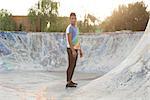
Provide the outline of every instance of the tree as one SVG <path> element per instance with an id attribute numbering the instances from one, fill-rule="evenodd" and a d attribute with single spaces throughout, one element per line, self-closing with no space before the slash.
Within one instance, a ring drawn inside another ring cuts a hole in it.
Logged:
<path id="1" fill-rule="evenodd" d="M 33 8 L 29 9 L 29 15 L 28 13 L 29 19 L 30 21 L 33 26 L 33 27 L 31 28 L 35 30 L 35 26 L 36 28 L 37 26 L 36 27 L 37 23 L 40 24 L 41 31 L 46 31 L 51 30 L 48 28 L 53 28 L 54 25 L 56 21 L 56 19 L 58 15 L 58 11 L 59 3 L 52 0 L 40 0 Z M 47 27 L 48 23 L 50 24 L 50 27 Z"/>
<path id="2" fill-rule="evenodd" d="M 30 9 L 29 10 L 28 17 L 30 21 L 31 26 L 30 30 L 31 28 L 31 31 L 36 31 L 36 27 L 37 17 L 39 15 L 36 14 L 36 10 L 32 8 Z"/>
<path id="3" fill-rule="evenodd" d="M 56 17 L 56 21 L 54 25 L 53 23 L 53 27 L 50 27 L 48 31 L 57 32 L 65 32 L 65 31 L 67 27 L 70 23 L 69 17 Z"/>
<path id="4" fill-rule="evenodd" d="M 136 2 L 136 3 L 125 5 L 120 5 L 117 10 L 114 10 L 111 16 L 107 17 L 106 20 L 103 21 L 101 25 L 101 28 L 105 31 L 113 31 L 128 30 L 137 31 L 141 31 L 145 30 L 147 24 L 149 19 L 149 12 L 147 10 L 147 6 L 142 2 Z"/>
<path id="5" fill-rule="evenodd" d="M 15 23 L 12 19 L 12 14 L 6 10 L 2 9 L 0 11 L 0 30 L 3 31 L 14 31 L 15 29 Z"/>
<path id="6" fill-rule="evenodd" d="M 99 20 L 94 16 L 90 14 L 87 14 L 86 16 L 85 14 L 84 21 L 78 21 L 78 25 L 81 32 L 85 33 L 94 32 L 97 30 L 98 25 L 96 25 L 96 21 L 99 22 Z"/>

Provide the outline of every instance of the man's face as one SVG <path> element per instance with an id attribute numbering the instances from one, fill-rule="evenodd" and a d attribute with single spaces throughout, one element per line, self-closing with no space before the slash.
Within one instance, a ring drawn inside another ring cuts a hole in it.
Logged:
<path id="1" fill-rule="evenodd" d="M 77 21 L 76 16 L 71 16 L 70 19 L 71 24 L 74 25 L 76 24 L 76 19 Z"/>

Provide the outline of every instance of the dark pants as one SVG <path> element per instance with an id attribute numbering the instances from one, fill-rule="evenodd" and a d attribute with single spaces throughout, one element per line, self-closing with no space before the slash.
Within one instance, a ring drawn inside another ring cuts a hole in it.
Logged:
<path id="1" fill-rule="evenodd" d="M 78 56 L 78 50 L 75 50 L 77 54 L 74 58 L 72 52 L 70 48 L 67 48 L 68 58 L 68 63 L 67 76 L 67 82 L 72 80 L 73 72 L 74 74 L 74 69 L 75 69 Z"/>

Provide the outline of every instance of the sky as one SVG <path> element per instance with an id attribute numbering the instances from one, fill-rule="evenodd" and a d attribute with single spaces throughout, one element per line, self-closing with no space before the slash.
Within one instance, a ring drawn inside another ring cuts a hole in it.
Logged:
<path id="1" fill-rule="evenodd" d="M 150 0 L 54 0 L 60 2 L 59 13 L 60 16 L 69 16 L 70 12 L 75 12 L 77 15 L 78 19 L 83 19 L 85 14 L 89 13 L 95 16 L 101 20 L 105 19 L 106 17 L 111 15 L 112 11 L 118 7 L 118 5 L 122 4 L 126 4 L 131 3 L 138 1 L 144 1 L 147 6 L 148 4 L 148 8 L 150 11 Z M 27 15 L 28 11 L 28 9 L 35 5 L 38 1 L 39 0 L 0 0 L 0 9 L 6 9 L 14 15 Z"/>

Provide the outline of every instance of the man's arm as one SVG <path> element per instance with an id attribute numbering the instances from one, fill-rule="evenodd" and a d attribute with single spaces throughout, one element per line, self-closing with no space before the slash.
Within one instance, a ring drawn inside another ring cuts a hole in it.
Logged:
<path id="1" fill-rule="evenodd" d="M 79 42 L 80 50 L 79 48 L 80 54 L 81 59 L 83 56 L 83 51 L 82 51 L 80 43 Z"/>
<path id="2" fill-rule="evenodd" d="M 70 33 L 68 33 L 68 40 L 71 50 L 75 49 L 73 48 L 72 39 L 72 34 Z"/>
<path id="3" fill-rule="evenodd" d="M 68 35 L 68 40 L 70 47 L 70 48 L 72 52 L 73 56 L 76 56 L 76 54 L 72 41 L 72 34 L 70 33 L 66 34 Z"/>

